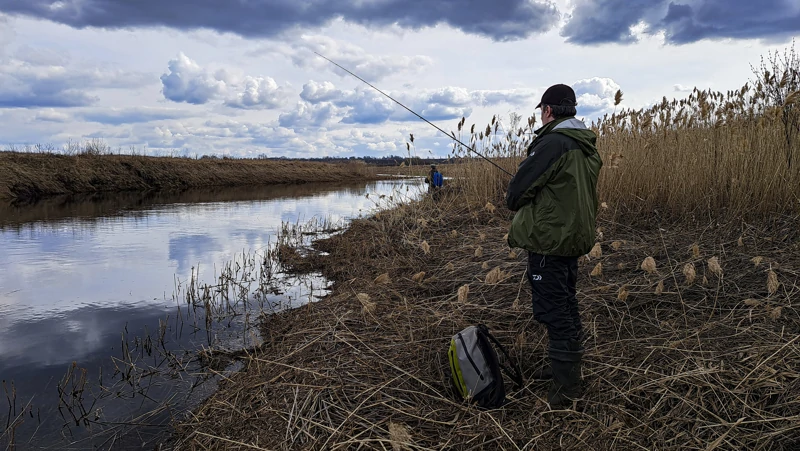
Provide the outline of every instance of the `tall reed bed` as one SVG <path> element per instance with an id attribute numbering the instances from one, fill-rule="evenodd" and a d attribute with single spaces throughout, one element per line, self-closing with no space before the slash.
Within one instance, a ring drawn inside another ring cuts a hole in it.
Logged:
<path id="1" fill-rule="evenodd" d="M 739 89 L 726 92 L 694 89 L 687 98 L 670 100 L 665 97 L 658 103 L 642 109 L 624 109 L 587 123 L 598 136 L 597 146 L 604 162 L 598 185 L 601 200 L 614 212 L 633 215 L 652 214 L 673 218 L 712 218 L 721 219 L 776 214 L 795 214 L 800 207 L 800 59 L 791 48 L 782 54 L 774 53 L 753 70 L 754 78 Z M 522 125 L 518 115 L 512 115 L 505 125 L 495 116 L 484 130 L 473 125 L 467 129 L 463 117 L 452 134 L 513 174 L 524 157 L 537 127 L 535 116 Z M 501 199 L 510 177 L 462 146 L 455 144 L 452 155 L 458 163 L 450 170 L 467 198 L 480 204 Z"/>

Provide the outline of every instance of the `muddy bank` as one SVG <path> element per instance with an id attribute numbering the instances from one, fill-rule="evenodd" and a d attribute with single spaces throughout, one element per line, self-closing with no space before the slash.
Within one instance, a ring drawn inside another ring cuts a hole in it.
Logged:
<path id="1" fill-rule="evenodd" d="M 242 359 L 245 368 L 221 384 L 220 390 L 177 427 L 179 446 L 189 449 L 703 449 L 795 449 L 800 443 L 800 342 L 796 339 L 800 324 L 796 303 L 800 270 L 798 218 L 784 218 L 757 226 L 652 223 L 632 229 L 623 221 L 600 217 L 599 251 L 581 260 L 579 296 L 587 336 L 583 396 L 571 410 L 551 410 L 546 402 L 547 383 L 531 380 L 531 373 L 544 364 L 545 330 L 531 319 L 524 253 L 510 252 L 504 240 L 511 214 L 502 208 L 470 207 L 459 197 L 446 197 L 435 205 L 426 203 L 404 206 L 352 224 L 346 232 L 316 244 L 321 253 L 307 262 L 335 282 L 331 296 L 323 301 L 263 319 L 264 345 Z M 506 407 L 485 412 L 456 401 L 449 387 L 446 352 L 451 335 L 478 321 L 487 325 L 521 363 L 525 384 L 521 389 L 510 389 Z M 641 264 L 651 256 L 656 268 Z"/>
<path id="2" fill-rule="evenodd" d="M 30 200 L 53 195 L 104 192 L 162 190 L 177 190 L 189 188 L 221 186 L 245 186 L 318 182 L 333 182 L 377 179 L 376 171 L 359 162 L 340 164 L 249 159 L 198 159 L 117 155 L 78 155 L 74 156 L 12 152 L 0 152 L 0 199 Z"/>

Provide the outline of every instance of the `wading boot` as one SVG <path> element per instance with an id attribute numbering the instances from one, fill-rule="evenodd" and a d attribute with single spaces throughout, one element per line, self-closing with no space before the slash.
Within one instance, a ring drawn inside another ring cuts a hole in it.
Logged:
<path id="1" fill-rule="evenodd" d="M 540 369 L 533 372 L 531 378 L 534 380 L 549 380 L 553 379 L 553 373 L 552 368 L 545 357 L 544 365 Z M 586 339 L 586 336 L 583 330 L 581 329 L 578 334 L 578 342 L 581 347 L 583 343 Z"/>
<path id="2" fill-rule="evenodd" d="M 579 341 L 573 340 L 550 341 L 549 353 L 552 375 L 552 380 L 548 395 L 548 401 L 552 409 L 559 409 L 571 407 L 572 401 L 581 395 L 581 362 L 584 350 Z"/>

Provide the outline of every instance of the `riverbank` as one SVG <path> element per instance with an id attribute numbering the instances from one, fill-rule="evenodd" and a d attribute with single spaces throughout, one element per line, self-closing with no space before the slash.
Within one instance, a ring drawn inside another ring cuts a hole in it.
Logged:
<path id="1" fill-rule="evenodd" d="M 427 200 L 354 221 L 344 233 L 316 243 L 318 251 L 292 266 L 316 269 L 334 283 L 330 297 L 316 303 L 262 319 L 263 345 L 240 358 L 245 368 L 222 382 L 219 390 L 177 427 L 177 444 L 184 449 L 543 449 L 795 449 L 800 443 L 800 343 L 797 339 L 800 322 L 795 300 L 800 272 L 800 239 L 797 216 L 753 223 L 674 223 L 637 220 L 635 225 L 607 207 L 600 212 L 598 248 L 581 260 L 578 294 L 588 338 L 583 374 L 584 395 L 571 410 L 551 410 L 546 402 L 547 383 L 530 380 L 532 372 L 542 366 L 547 334 L 531 317 L 524 253 L 509 251 L 504 238 L 512 214 L 501 206 L 471 204 L 455 192 L 434 203 Z M 449 387 L 446 351 L 451 335 L 478 321 L 486 324 L 520 362 L 526 384 L 509 390 L 509 403 L 501 409 L 485 412 L 456 401 Z M 651 256 L 655 265 L 642 263 Z"/>
<path id="2" fill-rule="evenodd" d="M 250 159 L 198 159 L 125 155 L 66 155 L 13 152 L 0 152 L 0 199 L 21 200 L 26 201 L 54 195 L 105 192 L 161 190 L 178 190 L 190 188 L 222 186 L 248 186 L 321 182 L 336 182 L 358 180 L 375 180 L 381 178 L 375 170 L 362 162 L 335 164 L 316 162 L 285 161 Z"/>

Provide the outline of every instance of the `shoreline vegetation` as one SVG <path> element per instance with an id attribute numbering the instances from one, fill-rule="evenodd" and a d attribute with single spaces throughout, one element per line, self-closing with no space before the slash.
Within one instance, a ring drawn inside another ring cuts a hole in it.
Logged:
<path id="1" fill-rule="evenodd" d="M 800 325 L 796 297 L 800 267 L 800 222 L 797 217 L 741 231 L 738 223 L 681 225 L 658 222 L 631 225 L 612 221 L 607 209 L 597 223 L 603 234 L 591 256 L 582 258 L 578 287 L 584 325 L 588 335 L 583 395 L 572 410 L 551 410 L 546 402 L 547 382 L 532 380 L 531 374 L 545 364 L 546 332 L 532 319 L 525 269 L 525 252 L 510 251 L 504 241 L 511 213 L 503 207 L 466 205 L 459 193 L 450 193 L 435 204 L 429 199 L 354 221 L 343 233 L 315 242 L 316 254 L 281 250 L 283 267 L 303 272 L 318 271 L 333 283 L 330 295 L 318 302 L 261 318 L 262 345 L 236 356 L 243 369 L 222 381 L 218 390 L 176 426 L 177 449 L 394 449 L 401 450 L 444 449 L 668 449 L 750 449 L 791 450 L 800 445 L 800 344 L 795 335 Z M 510 402 L 502 408 L 486 412 L 457 401 L 449 385 L 446 352 L 450 337 L 466 326 L 484 322 L 520 363 L 525 381 L 522 390 L 507 386 Z"/>
<path id="2" fill-rule="evenodd" d="M 254 186 L 324 182 L 370 181 L 384 179 L 389 175 L 399 175 L 410 173 L 408 167 L 402 172 L 398 166 L 371 166 L 360 160 L 344 161 L 334 163 L 313 161 L 266 159 L 193 158 L 102 154 L 89 153 L 70 155 L 8 151 L 2 151 L 0 155 L 0 200 L 27 202 L 58 195 L 111 192 L 164 190 L 169 191 L 196 188 Z"/>
<path id="3" fill-rule="evenodd" d="M 729 93 L 694 90 L 687 99 L 662 102 L 643 110 L 624 109 L 593 124 L 604 165 L 598 184 L 601 200 L 596 247 L 580 260 L 578 295 L 587 336 L 582 397 L 568 410 L 551 410 L 546 401 L 547 383 L 530 378 L 545 362 L 546 333 L 532 318 L 524 252 L 507 248 L 505 236 L 513 214 L 502 205 L 508 178 L 479 159 L 450 169 L 451 183 L 437 201 L 427 197 L 353 221 L 343 233 L 315 241 L 314 252 L 281 249 L 278 255 L 285 270 L 318 271 L 333 284 L 324 300 L 261 318 L 262 344 L 236 357 L 243 369 L 222 381 L 218 391 L 176 425 L 175 444 L 182 449 L 378 449 L 411 450 L 447 449 L 792 450 L 800 447 L 800 313 L 797 300 L 800 284 L 800 65 L 794 51 L 772 56 L 754 74 L 757 80 Z M 447 346 L 453 334 L 472 324 L 485 323 L 521 364 L 525 386 L 509 390 L 507 406 L 487 412 L 456 400 L 448 382 Z M 520 125 L 518 115 L 500 128 L 494 118 L 485 131 L 458 122 L 459 134 L 512 173 L 522 158 L 535 117 Z M 466 150 L 455 148 L 455 157 L 465 157 Z"/>

